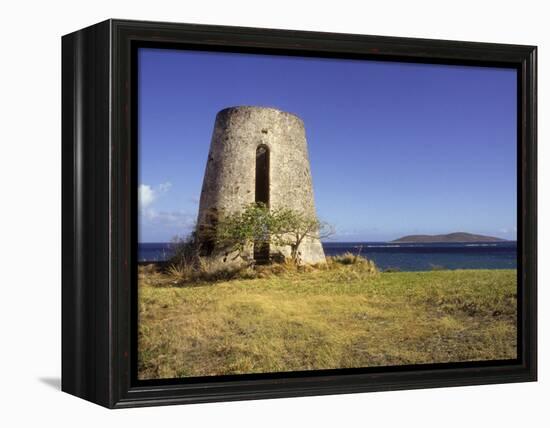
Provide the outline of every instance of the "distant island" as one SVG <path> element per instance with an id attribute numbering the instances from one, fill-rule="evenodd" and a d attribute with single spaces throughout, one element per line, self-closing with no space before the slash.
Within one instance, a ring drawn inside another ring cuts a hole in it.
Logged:
<path id="1" fill-rule="evenodd" d="M 392 243 L 448 243 L 493 242 L 504 242 L 507 240 L 499 238 L 488 236 L 472 234 L 463 232 L 458 232 L 454 233 L 437 235 L 410 235 L 402 237 L 392 241 Z"/>

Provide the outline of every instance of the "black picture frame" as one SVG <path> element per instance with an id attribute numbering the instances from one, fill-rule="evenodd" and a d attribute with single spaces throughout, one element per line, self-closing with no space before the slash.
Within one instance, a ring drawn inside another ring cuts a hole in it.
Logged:
<path id="1" fill-rule="evenodd" d="M 62 390 L 100 405 L 113 408 L 331 394 L 532 381 L 537 380 L 537 270 L 536 47 L 528 46 L 295 31 L 118 20 L 108 20 L 62 37 Z M 518 75 L 518 360 L 473 363 L 441 364 L 363 369 L 283 373 L 275 375 L 211 377 L 185 382 L 176 381 L 138 382 L 136 375 L 136 280 L 137 152 L 135 144 L 136 107 L 135 50 L 138 45 L 235 52 L 248 52 L 321 57 L 370 59 L 445 64 L 485 65 L 516 68 Z"/>

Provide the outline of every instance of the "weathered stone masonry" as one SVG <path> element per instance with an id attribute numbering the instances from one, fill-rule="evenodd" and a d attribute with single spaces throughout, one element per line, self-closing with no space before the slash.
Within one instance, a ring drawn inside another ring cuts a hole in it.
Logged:
<path id="1" fill-rule="evenodd" d="M 311 174 L 305 132 L 303 121 L 295 115 L 272 108 L 244 106 L 227 108 L 217 114 L 206 167 L 199 207 L 198 224 L 198 238 L 201 239 L 200 225 L 209 223 L 208 212 L 235 212 L 240 210 L 246 205 L 256 201 L 256 158 L 258 147 L 267 148 L 268 154 L 268 202 L 271 209 L 285 207 L 316 217 Z M 325 261 L 324 251 L 319 239 L 306 238 L 300 246 L 301 259 L 303 263 L 313 264 Z M 271 248 L 270 253 L 281 252 L 288 256 L 291 248 Z M 210 257 L 221 257 L 215 248 Z"/>

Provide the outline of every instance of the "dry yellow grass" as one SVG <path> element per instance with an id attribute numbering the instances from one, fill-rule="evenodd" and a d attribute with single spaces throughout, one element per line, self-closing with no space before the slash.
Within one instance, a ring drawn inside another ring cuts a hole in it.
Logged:
<path id="1" fill-rule="evenodd" d="M 516 358 L 516 270 L 490 270 L 378 273 L 367 263 L 336 264 L 332 261 L 328 267 L 298 271 L 284 266 L 244 275 L 253 279 L 233 279 L 228 281 L 188 283 L 180 281 L 176 276 L 145 268 L 141 269 L 139 283 L 139 378 L 146 379 L 341 368 Z"/>

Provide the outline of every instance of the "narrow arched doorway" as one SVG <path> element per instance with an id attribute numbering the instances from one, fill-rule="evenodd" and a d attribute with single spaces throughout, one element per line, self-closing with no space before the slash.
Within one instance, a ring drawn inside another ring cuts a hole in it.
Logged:
<path id="1" fill-rule="evenodd" d="M 269 148 L 264 144 L 257 146 L 256 155 L 255 182 L 255 203 L 262 203 L 269 207 L 269 189 L 270 185 L 269 168 L 270 155 Z M 265 264 L 269 262 L 269 256 L 270 248 L 268 242 L 256 242 L 254 245 L 254 259 L 257 264 Z"/>

